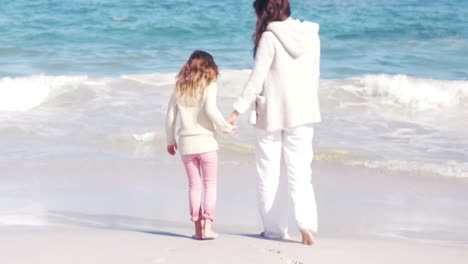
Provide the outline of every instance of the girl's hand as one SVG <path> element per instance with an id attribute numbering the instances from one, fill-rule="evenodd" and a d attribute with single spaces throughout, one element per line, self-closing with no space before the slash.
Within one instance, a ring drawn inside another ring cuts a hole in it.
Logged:
<path id="1" fill-rule="evenodd" d="M 169 145 L 167 146 L 167 150 L 170 155 L 175 155 L 176 153 L 177 148 L 177 144 L 172 144 L 174 145 Z"/>
<path id="2" fill-rule="evenodd" d="M 228 134 L 234 134 L 237 130 L 237 126 L 233 126 L 230 128 L 226 128 L 222 130 L 223 133 Z"/>

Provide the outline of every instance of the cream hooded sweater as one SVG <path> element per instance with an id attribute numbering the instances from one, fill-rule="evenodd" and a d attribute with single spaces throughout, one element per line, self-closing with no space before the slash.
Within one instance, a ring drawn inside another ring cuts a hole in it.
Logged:
<path id="1" fill-rule="evenodd" d="M 166 131 L 167 145 L 172 145 L 176 143 L 176 124 L 177 116 L 180 115 L 180 127 L 177 133 L 179 137 L 178 146 L 179 151 L 182 155 L 203 153 L 218 150 L 218 145 L 216 139 L 216 128 L 225 132 L 232 132 L 232 126 L 226 122 L 224 118 L 219 111 L 217 107 L 216 100 L 217 89 L 216 82 L 212 82 L 207 89 L 204 97 L 194 106 L 190 106 L 178 103 L 175 92 L 171 97 L 167 111 L 166 124 Z"/>
<path id="2" fill-rule="evenodd" d="M 272 131 L 314 123 L 321 121 L 318 97 L 318 90 L 320 70 L 320 54 L 319 25 L 311 22 L 290 19 L 283 21 L 270 23 L 266 30 L 262 35 L 256 53 L 254 67 L 249 79 L 242 93 L 233 106 L 236 111 L 243 113 L 252 107 L 256 112 L 256 127 L 268 131 Z"/>

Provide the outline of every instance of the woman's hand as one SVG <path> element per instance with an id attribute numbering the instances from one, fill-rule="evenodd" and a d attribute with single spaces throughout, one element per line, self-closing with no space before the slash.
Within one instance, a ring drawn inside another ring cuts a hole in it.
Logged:
<path id="1" fill-rule="evenodd" d="M 226 121 L 230 124 L 236 129 L 237 129 L 237 121 L 239 114 L 239 112 L 235 111 L 233 111 L 233 113 L 231 115 Z"/>
<path id="2" fill-rule="evenodd" d="M 175 155 L 176 153 L 177 148 L 177 144 L 172 144 L 174 145 L 169 145 L 167 146 L 167 150 L 170 155 Z"/>

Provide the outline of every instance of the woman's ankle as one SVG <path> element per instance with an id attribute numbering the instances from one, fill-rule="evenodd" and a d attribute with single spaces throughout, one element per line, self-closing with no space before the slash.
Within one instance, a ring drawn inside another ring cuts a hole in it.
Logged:
<path id="1" fill-rule="evenodd" d="M 217 233 L 213 231 L 212 225 L 213 221 L 210 219 L 205 219 L 203 230 L 203 238 L 206 239 L 214 239 L 218 237 L 218 235 Z"/>
<path id="2" fill-rule="evenodd" d="M 311 245 L 315 244 L 315 242 L 313 236 L 312 231 L 308 229 L 302 229 L 300 230 L 302 237 L 302 244 L 307 245 Z"/>

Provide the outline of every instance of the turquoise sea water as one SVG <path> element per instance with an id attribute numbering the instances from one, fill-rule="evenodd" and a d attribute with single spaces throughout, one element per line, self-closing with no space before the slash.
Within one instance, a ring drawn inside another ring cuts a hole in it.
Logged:
<path id="1" fill-rule="evenodd" d="M 177 0 L 150 0 L 128 1 L 96 0 L 18 0 L 14 1 L 0 1 L 0 76 L 25 76 L 38 73 L 53 74 L 83 74 L 97 76 L 115 76 L 132 73 L 175 72 L 193 49 L 203 49 L 212 53 L 222 69 L 250 69 L 252 62 L 252 50 L 251 36 L 255 21 L 251 0 L 201 0 L 197 1 Z M 466 80 L 468 72 L 468 2 L 463 0 L 448 0 L 434 1 L 412 0 L 380 1 L 370 0 L 291 0 L 293 17 L 321 23 L 322 53 L 322 73 L 324 78 L 337 78 L 368 74 L 403 74 L 425 78 Z"/>

